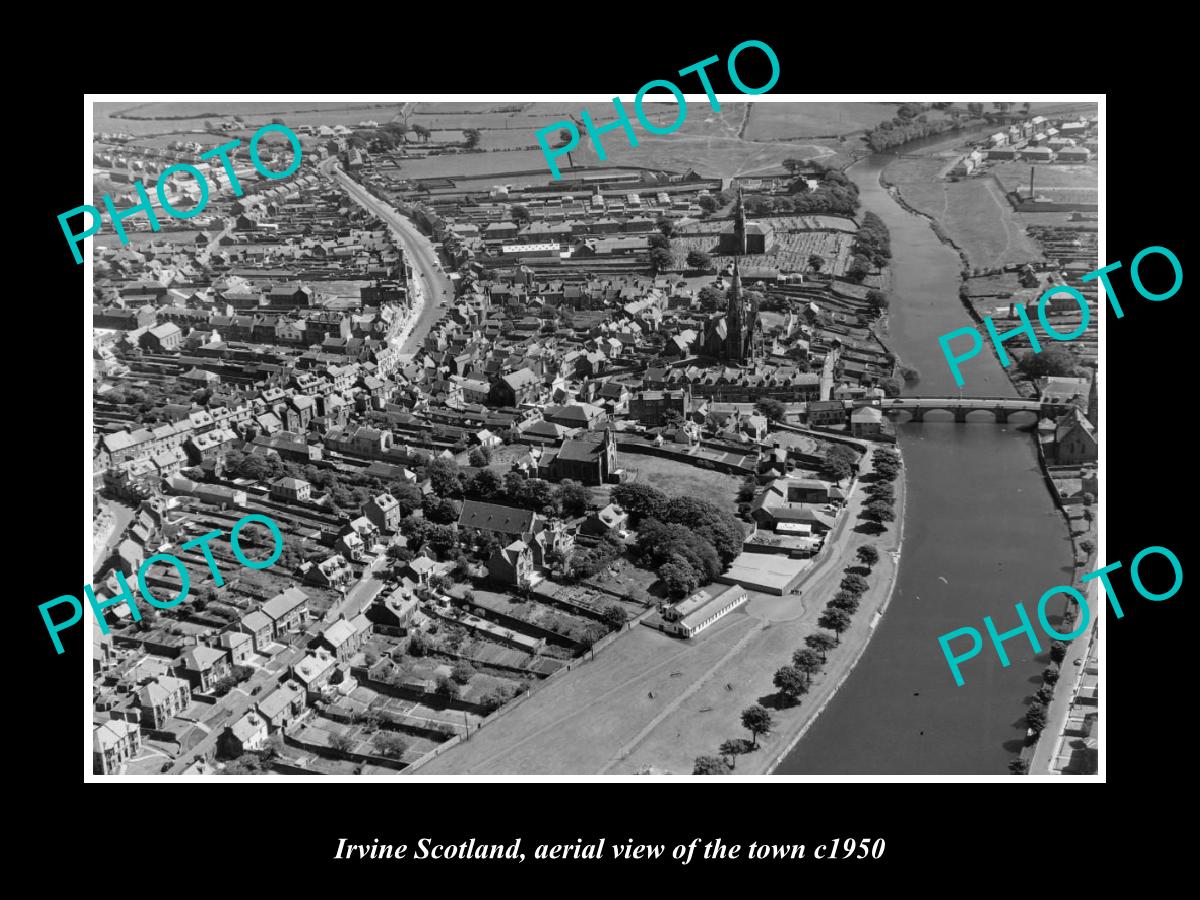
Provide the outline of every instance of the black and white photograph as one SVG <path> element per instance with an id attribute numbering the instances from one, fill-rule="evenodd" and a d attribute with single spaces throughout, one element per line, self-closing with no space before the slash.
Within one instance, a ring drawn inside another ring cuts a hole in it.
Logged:
<path id="1" fill-rule="evenodd" d="M 1115 612 L 1104 571 L 1100 324 L 1117 291 L 1125 308 L 1169 297 L 1179 258 L 1159 245 L 1104 271 L 1104 95 L 937 100 L 803 99 L 754 91 L 703 93 L 679 79 L 687 100 L 662 86 L 617 100 L 466 97 L 188 100 L 88 97 L 90 200 L 60 216 L 64 258 L 87 277 L 91 358 L 86 406 L 92 584 L 74 596 L 37 597 L 47 647 L 87 646 L 91 780 L 252 779 L 728 778 L 949 776 L 1103 778 L 1100 619 Z M 1179 558 L 1151 540 L 1139 558 L 1122 560 L 1144 598 L 1167 599 Z"/>

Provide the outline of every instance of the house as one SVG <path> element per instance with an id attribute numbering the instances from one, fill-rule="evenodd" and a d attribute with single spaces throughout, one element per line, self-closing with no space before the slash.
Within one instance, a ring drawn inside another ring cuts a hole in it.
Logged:
<path id="1" fill-rule="evenodd" d="M 499 407 L 515 407 L 521 404 L 536 402 L 542 389 L 542 381 L 539 375 L 529 368 L 521 368 L 497 379 L 492 385 L 489 398 L 491 405 Z"/>
<path id="2" fill-rule="evenodd" d="M 317 649 L 314 653 L 310 653 L 298 662 L 292 665 L 291 672 L 293 679 L 303 687 L 309 695 L 318 695 L 324 692 L 336 668 L 337 662 L 329 652 L 324 649 Z"/>
<path id="3" fill-rule="evenodd" d="M 351 567 L 341 554 L 335 554 L 318 563 L 307 562 L 301 568 L 306 582 L 321 587 L 336 588 L 348 582 L 353 574 Z"/>
<path id="4" fill-rule="evenodd" d="M 356 531 L 347 529 L 334 541 L 334 549 L 346 559 L 361 563 L 366 557 L 366 551 L 363 539 Z"/>
<path id="5" fill-rule="evenodd" d="M 366 610 L 364 614 L 373 625 L 392 630 L 406 628 L 419 606 L 419 601 L 412 593 L 402 588 L 398 588 L 387 597 L 375 600 Z"/>
<path id="6" fill-rule="evenodd" d="M 191 687 L 186 680 L 166 675 L 162 675 L 142 687 L 137 693 L 141 723 L 150 729 L 161 730 L 170 719 L 186 710 L 191 702 Z"/>
<path id="7" fill-rule="evenodd" d="M 530 545 L 518 539 L 506 546 L 495 549 L 487 562 L 489 580 L 501 585 L 516 587 L 523 587 L 531 585 L 534 572 L 533 554 Z"/>
<path id="8" fill-rule="evenodd" d="M 872 407 L 862 407 L 855 410 L 851 415 L 851 433 L 857 437 L 869 437 L 878 436 L 883 430 L 883 414 L 879 409 Z"/>
<path id="9" fill-rule="evenodd" d="M 399 524 L 402 517 L 402 512 L 398 501 L 389 493 L 384 492 L 364 503 L 361 509 L 362 514 L 382 531 L 393 533 L 399 530 Z"/>
<path id="10" fill-rule="evenodd" d="M 620 506 L 610 503 L 602 509 L 589 514 L 580 529 L 582 533 L 603 537 L 625 528 L 628 522 L 629 516 Z"/>
<path id="11" fill-rule="evenodd" d="M 286 632 L 305 626 L 309 620 L 308 595 L 299 587 L 292 587 L 277 595 L 264 603 L 261 608 L 261 612 L 271 619 L 272 625 L 272 637 L 277 639 Z"/>
<path id="12" fill-rule="evenodd" d="M 306 694 L 301 685 L 289 679 L 261 700 L 257 705 L 258 712 L 266 721 L 270 729 L 287 728 L 297 720 L 305 711 L 307 707 Z"/>
<path id="13" fill-rule="evenodd" d="M 316 642 L 330 651 L 338 662 L 347 662 L 357 653 L 372 630 L 372 622 L 361 613 L 349 621 L 344 617 L 329 625 Z"/>
<path id="14" fill-rule="evenodd" d="M 305 480 L 292 477 L 282 477 L 271 484 L 270 494 L 273 499 L 285 501 L 292 501 L 309 502 L 311 498 L 311 484 Z"/>
<path id="15" fill-rule="evenodd" d="M 834 400 L 829 401 L 810 401 L 807 405 L 808 424 L 813 427 L 827 427 L 846 424 L 846 407 L 844 401 Z"/>
<path id="16" fill-rule="evenodd" d="M 247 665 L 249 659 L 254 653 L 254 640 L 250 635 L 240 631 L 228 631 L 220 634 L 217 642 L 219 647 L 228 653 L 232 666 Z"/>
<path id="17" fill-rule="evenodd" d="M 119 774 L 123 764 L 141 750 L 141 737 L 139 725 L 122 720 L 112 719 L 93 729 L 93 773 L 100 775 Z"/>
<path id="18" fill-rule="evenodd" d="M 260 610 L 255 610 L 243 616 L 239 623 L 239 630 L 252 638 L 255 652 L 264 654 L 266 646 L 273 641 L 273 620 Z"/>
<path id="19" fill-rule="evenodd" d="M 218 682 L 230 675 L 231 668 L 228 655 L 225 651 L 205 646 L 196 646 L 183 653 L 180 658 L 182 671 L 192 685 L 201 692 L 208 692 L 213 690 Z"/>
<path id="20" fill-rule="evenodd" d="M 260 750 L 265 746 L 269 732 L 267 720 L 252 708 L 235 722 L 227 727 L 221 738 L 224 751 L 231 756 L 237 756 L 247 752 Z"/>
<path id="21" fill-rule="evenodd" d="M 1096 431 L 1079 408 L 1071 408 L 1068 412 L 1059 418 L 1055 424 L 1054 441 L 1054 454 L 1056 463 L 1060 465 L 1072 465 L 1088 462 L 1095 462 L 1098 458 L 1098 443 Z"/>

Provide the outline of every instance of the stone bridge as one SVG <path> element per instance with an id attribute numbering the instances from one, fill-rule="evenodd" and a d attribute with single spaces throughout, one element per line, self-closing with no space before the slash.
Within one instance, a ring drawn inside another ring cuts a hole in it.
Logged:
<path id="1" fill-rule="evenodd" d="M 853 408 L 870 407 L 878 408 L 885 413 L 908 411 L 911 415 L 911 421 L 922 422 L 926 412 L 939 410 L 953 413 L 955 422 L 966 423 L 968 413 L 978 410 L 989 410 L 997 423 L 1007 423 L 1010 414 L 1018 412 L 1031 412 L 1040 419 L 1045 404 L 1038 400 L 1019 398 L 958 397 L 952 398 L 901 397 L 897 398 L 853 401 Z"/>

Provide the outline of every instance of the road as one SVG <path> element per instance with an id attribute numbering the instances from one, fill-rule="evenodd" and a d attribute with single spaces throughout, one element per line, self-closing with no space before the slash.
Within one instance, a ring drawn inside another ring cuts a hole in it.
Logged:
<path id="1" fill-rule="evenodd" d="M 403 338 L 399 349 L 402 356 L 411 356 L 419 349 L 426 335 L 445 310 L 438 305 L 441 300 L 454 298 L 454 285 L 440 267 L 438 257 L 430 241 L 412 222 L 386 203 L 373 196 L 336 166 L 336 160 L 331 158 L 321 164 L 322 171 L 333 176 L 354 201 L 380 218 L 392 228 L 416 274 L 414 279 L 415 301 L 419 306 L 415 323 Z"/>

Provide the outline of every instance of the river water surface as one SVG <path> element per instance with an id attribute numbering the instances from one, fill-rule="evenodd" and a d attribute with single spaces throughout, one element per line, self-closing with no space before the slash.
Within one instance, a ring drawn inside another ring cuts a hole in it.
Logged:
<path id="1" fill-rule="evenodd" d="M 1040 473 L 1032 436 L 1016 424 L 995 425 L 987 413 L 977 412 L 967 424 L 955 424 L 948 413 L 928 413 L 924 422 L 898 425 L 908 487 L 901 565 L 895 594 L 864 655 L 834 699 L 776 771 L 780 774 L 1003 774 L 1021 744 L 1026 698 L 1037 689 L 1048 654 L 1035 655 L 1023 634 L 1005 643 L 1012 665 L 1003 669 L 988 641 L 981 618 L 991 614 L 1000 633 L 1019 625 L 1014 606 L 1020 600 L 1031 613 L 1044 590 L 1070 581 L 1071 555 L 1068 533 Z M 957 297 L 962 263 L 954 250 L 938 241 L 927 220 L 905 211 L 879 183 L 880 172 L 894 157 L 876 154 L 846 171 L 859 187 L 863 208 L 879 214 L 890 230 L 893 255 L 889 347 L 923 376 L 904 393 L 923 396 L 955 396 L 959 394 L 937 342 L 938 335 L 973 323 Z M 970 625 L 984 633 L 984 651 L 963 665 L 964 686 L 957 688 L 937 640 L 939 634 Z M 986 351 L 965 367 L 963 396 L 1017 396 L 994 357 Z"/>

